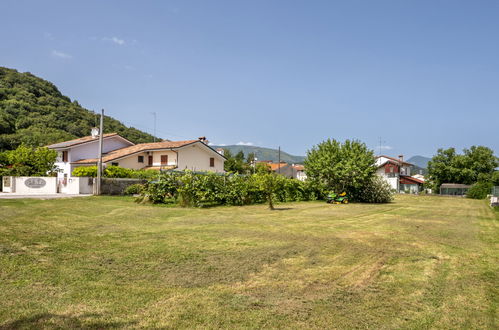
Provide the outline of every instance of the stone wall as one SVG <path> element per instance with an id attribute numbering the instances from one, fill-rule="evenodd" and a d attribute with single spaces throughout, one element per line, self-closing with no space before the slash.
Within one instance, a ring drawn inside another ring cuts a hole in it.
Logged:
<path id="1" fill-rule="evenodd" d="M 141 179 L 114 178 L 102 178 L 101 191 L 101 195 L 123 195 L 126 188 L 131 185 L 136 184 L 143 184 L 147 182 L 147 180 Z"/>

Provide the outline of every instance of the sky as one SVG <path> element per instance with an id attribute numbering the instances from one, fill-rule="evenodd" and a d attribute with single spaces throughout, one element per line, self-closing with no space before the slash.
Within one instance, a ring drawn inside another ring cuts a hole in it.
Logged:
<path id="1" fill-rule="evenodd" d="M 346 0 L 342 1 L 296 0 L 125 1 L 1 0 L 0 5 L 0 65 L 36 75 L 52 82 L 66 95 L 88 109 L 98 111 L 103 108 L 107 114 L 128 125 L 154 134 L 154 113 L 156 113 L 156 135 L 164 139 L 183 140 L 205 136 L 214 144 L 249 144 L 281 149 L 292 154 L 303 155 L 313 146 L 328 138 L 361 140 L 376 152 L 394 156 L 434 155 L 438 148 L 454 147 L 459 150 L 475 145 L 485 145 L 499 152 L 499 1 L 417 0 Z"/>

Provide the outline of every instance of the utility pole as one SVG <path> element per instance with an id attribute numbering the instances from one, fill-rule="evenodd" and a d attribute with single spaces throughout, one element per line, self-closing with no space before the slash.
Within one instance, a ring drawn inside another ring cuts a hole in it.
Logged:
<path id="1" fill-rule="evenodd" d="M 281 161 L 281 150 L 279 145 L 278 150 L 278 172 L 280 175 Z"/>
<path id="2" fill-rule="evenodd" d="M 104 126 L 103 122 L 104 114 L 104 109 L 102 109 L 101 112 L 100 120 L 99 137 L 98 160 L 97 169 L 97 180 L 96 185 L 97 189 L 96 194 L 99 195 L 101 194 L 101 188 L 102 168 L 102 160 L 103 140 L 103 132 Z"/>

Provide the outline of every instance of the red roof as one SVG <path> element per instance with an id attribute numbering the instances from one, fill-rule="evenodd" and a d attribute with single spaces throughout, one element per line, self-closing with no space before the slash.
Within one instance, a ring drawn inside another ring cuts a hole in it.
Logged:
<path id="1" fill-rule="evenodd" d="M 401 163 L 407 165 L 412 165 L 414 164 L 403 161 L 401 162 L 398 158 L 390 157 L 385 155 L 381 155 L 376 158 L 380 158 L 383 157 L 395 162 L 398 164 Z"/>
<path id="2" fill-rule="evenodd" d="M 422 184 L 425 182 L 423 181 L 410 176 L 401 176 L 400 179 L 400 183 L 403 184 Z"/>
<path id="3" fill-rule="evenodd" d="M 276 171 L 280 168 L 286 167 L 289 164 L 285 163 L 268 163 L 269 168 L 270 167 L 272 171 Z"/>

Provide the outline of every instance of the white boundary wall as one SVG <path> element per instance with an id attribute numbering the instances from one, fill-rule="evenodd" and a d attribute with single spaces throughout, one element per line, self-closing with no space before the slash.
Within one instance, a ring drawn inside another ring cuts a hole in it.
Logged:
<path id="1" fill-rule="evenodd" d="M 2 180 L 3 188 L 3 192 L 8 192 L 20 194 L 57 194 L 57 177 L 10 177 L 10 187 L 5 187 L 6 179 Z"/>
<path id="2" fill-rule="evenodd" d="M 88 177 L 71 177 L 66 179 L 67 181 L 66 185 L 63 184 L 61 179 L 59 179 L 60 183 L 59 184 L 60 189 L 60 193 L 67 194 L 93 194 L 93 186 L 94 178 Z"/>

